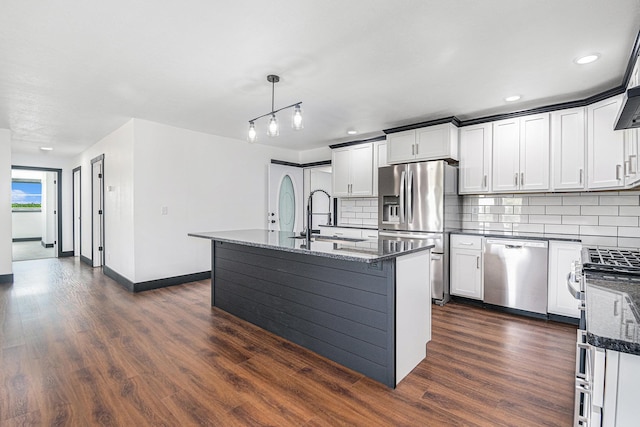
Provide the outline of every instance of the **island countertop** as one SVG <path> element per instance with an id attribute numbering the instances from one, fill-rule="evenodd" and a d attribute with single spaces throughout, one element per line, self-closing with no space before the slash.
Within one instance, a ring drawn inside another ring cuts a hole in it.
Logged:
<path id="1" fill-rule="evenodd" d="M 345 239 L 328 236 L 313 235 L 310 244 L 298 234 L 293 232 L 275 231 L 260 229 L 246 229 L 222 231 L 188 233 L 189 236 L 243 245 L 296 253 L 306 254 L 349 261 L 372 263 L 398 257 L 419 251 L 431 249 L 435 246 L 431 240 L 405 239 L 385 236 L 381 236 L 377 239 Z"/>
<path id="2" fill-rule="evenodd" d="M 587 343 L 599 347 L 637 355 L 640 355 L 640 315 L 638 311 L 640 304 L 640 280 L 634 277 L 620 276 L 616 277 L 600 274 L 592 274 L 587 276 L 586 285 L 586 311 Z"/>

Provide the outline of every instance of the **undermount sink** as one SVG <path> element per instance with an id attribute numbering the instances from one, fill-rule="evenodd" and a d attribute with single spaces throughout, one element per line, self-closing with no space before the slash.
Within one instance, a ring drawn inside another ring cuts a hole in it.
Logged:
<path id="1" fill-rule="evenodd" d="M 311 237 L 311 241 L 323 241 L 340 243 L 351 242 L 362 242 L 368 239 L 356 238 L 342 237 L 322 235 L 314 235 Z M 296 239 L 306 239 L 306 236 L 292 236 L 289 238 Z"/>

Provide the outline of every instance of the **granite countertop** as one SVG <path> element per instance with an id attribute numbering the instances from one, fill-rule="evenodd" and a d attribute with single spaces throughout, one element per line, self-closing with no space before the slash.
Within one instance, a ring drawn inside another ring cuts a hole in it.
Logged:
<path id="1" fill-rule="evenodd" d="M 619 275 L 615 277 L 604 274 L 591 273 L 586 276 L 586 314 L 587 340 L 589 344 L 602 348 L 640 355 L 640 277 L 624 276 Z"/>
<path id="2" fill-rule="evenodd" d="M 493 238 L 504 238 L 542 240 L 553 240 L 566 241 L 581 242 L 582 240 L 579 235 L 569 234 L 538 233 L 526 232 L 500 231 L 487 231 L 472 229 L 458 229 L 454 230 L 448 230 L 453 234 L 475 235 Z"/>
<path id="3" fill-rule="evenodd" d="M 434 244 L 429 240 L 406 239 L 381 237 L 377 239 L 342 239 L 329 236 L 314 235 L 308 248 L 306 238 L 297 238 L 299 234 L 292 232 L 271 231 L 260 229 L 236 230 L 210 232 L 202 232 L 188 233 L 189 236 L 236 244 L 325 257 L 342 260 L 370 263 L 396 258 L 408 254 L 433 248 Z"/>

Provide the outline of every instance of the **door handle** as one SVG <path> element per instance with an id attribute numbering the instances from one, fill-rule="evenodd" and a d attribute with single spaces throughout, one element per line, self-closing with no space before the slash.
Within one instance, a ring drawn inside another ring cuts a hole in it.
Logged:
<path id="1" fill-rule="evenodd" d="M 515 173 L 514 180 L 515 185 L 517 188 L 518 184 L 518 173 Z"/>
<path id="2" fill-rule="evenodd" d="M 400 186 L 400 223 L 404 223 L 405 221 L 405 199 L 406 193 L 405 195 L 406 177 L 406 172 L 402 171 L 401 175 Z"/>
<path id="3" fill-rule="evenodd" d="M 412 198 L 413 176 L 413 171 L 410 170 L 409 173 L 408 177 L 407 200 L 407 212 L 408 222 L 411 223 L 412 221 L 412 215 L 413 207 Z"/>
<path id="4" fill-rule="evenodd" d="M 524 172 L 521 172 L 521 174 L 520 185 L 523 186 L 524 184 Z"/>
<path id="5" fill-rule="evenodd" d="M 483 177 L 483 185 L 482 183 L 483 188 L 487 188 L 487 176 L 486 173 Z"/>
<path id="6" fill-rule="evenodd" d="M 579 170 L 579 184 L 583 184 L 583 170 L 581 167 Z"/>
<path id="7" fill-rule="evenodd" d="M 416 150 L 415 149 L 416 153 L 414 154 L 418 155 L 419 153 L 419 144 L 415 144 Z"/>
<path id="8" fill-rule="evenodd" d="M 477 269 L 480 269 L 480 256 L 475 257 L 477 258 Z"/>
<path id="9" fill-rule="evenodd" d="M 634 154 L 629 156 L 629 160 L 630 170 L 629 169 L 630 174 L 637 174 L 637 155 Z M 634 167 L 634 163 L 636 166 L 636 167 Z"/>
<path id="10" fill-rule="evenodd" d="M 616 180 L 621 180 L 621 172 L 622 166 L 620 165 L 616 165 Z"/>
<path id="11" fill-rule="evenodd" d="M 415 144 L 412 144 L 412 156 L 416 155 L 415 154 Z"/>

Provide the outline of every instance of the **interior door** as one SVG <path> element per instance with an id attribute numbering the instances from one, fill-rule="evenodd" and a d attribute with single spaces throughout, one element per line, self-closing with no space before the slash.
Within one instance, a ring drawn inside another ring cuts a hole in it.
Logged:
<path id="1" fill-rule="evenodd" d="M 305 204 L 303 200 L 303 169 L 298 167 L 271 163 L 269 167 L 269 196 L 268 229 L 276 231 L 303 231 L 303 214 Z"/>
<path id="2" fill-rule="evenodd" d="M 104 265 L 104 230 L 103 191 L 103 157 L 92 160 L 92 263 L 93 267 L 99 267 Z"/>

